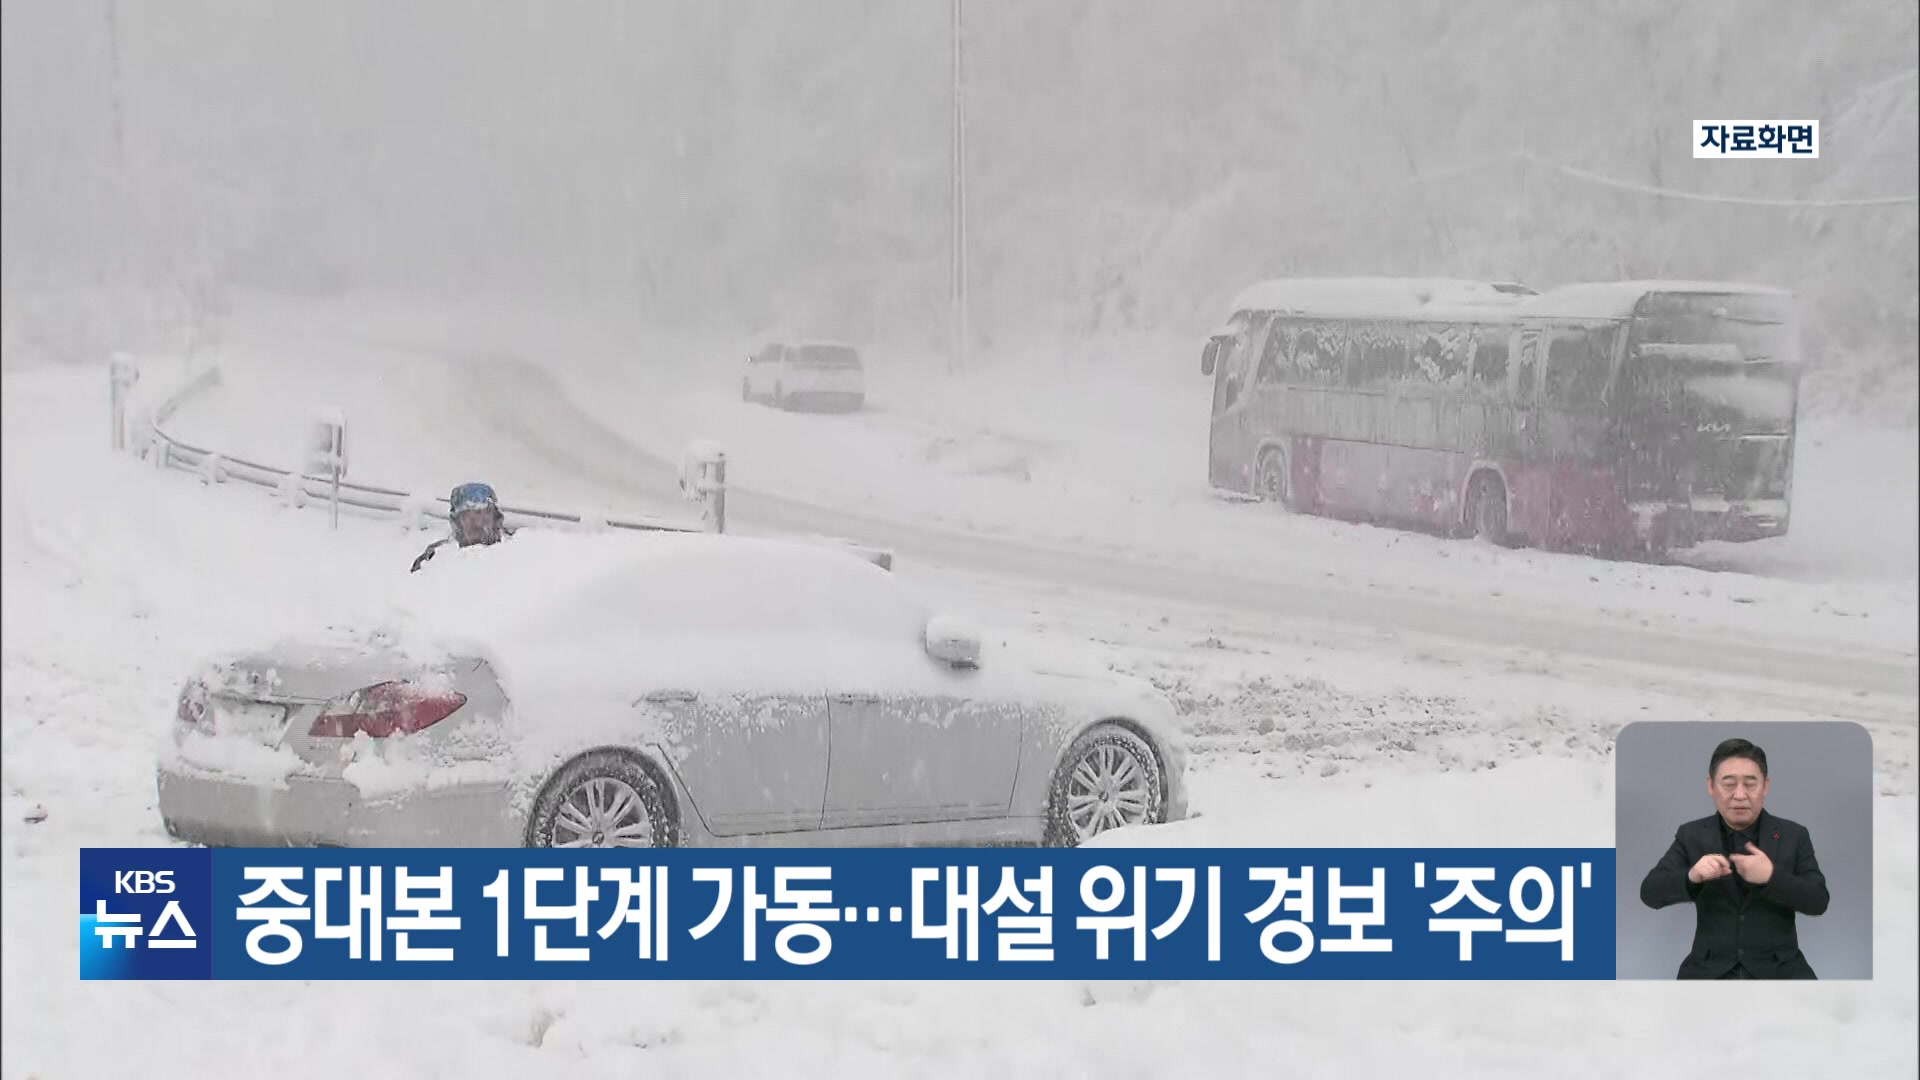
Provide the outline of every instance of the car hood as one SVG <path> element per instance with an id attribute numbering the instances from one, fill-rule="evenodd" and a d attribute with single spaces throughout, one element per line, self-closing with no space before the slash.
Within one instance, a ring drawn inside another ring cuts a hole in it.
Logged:
<path id="1" fill-rule="evenodd" d="M 1041 654 L 1028 656 L 1025 667 L 1047 687 L 1047 696 L 1092 720 L 1123 717 L 1145 726 L 1165 744 L 1164 749 L 1184 755 L 1183 741 L 1176 709 L 1171 699 L 1147 680 L 1114 671 L 1091 662 L 1062 656 Z"/>

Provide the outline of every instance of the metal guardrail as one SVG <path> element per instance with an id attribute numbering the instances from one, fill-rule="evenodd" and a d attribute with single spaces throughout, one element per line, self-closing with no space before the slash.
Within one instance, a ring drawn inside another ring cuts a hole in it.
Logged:
<path id="1" fill-rule="evenodd" d="M 163 426 L 181 406 L 199 394 L 218 386 L 222 378 L 218 365 L 209 365 L 132 422 L 131 447 L 138 457 L 161 468 L 175 468 L 198 473 L 207 484 L 234 480 L 269 489 L 297 507 L 311 499 L 332 500 L 333 478 L 310 475 L 197 446 L 172 436 Z M 342 481 L 337 486 L 340 507 L 378 515 L 399 515 L 410 529 L 445 520 L 449 497 L 423 495 L 378 485 Z M 509 527 L 536 524 L 658 532 L 695 533 L 709 531 L 705 526 L 636 515 L 604 516 L 578 514 L 526 506 L 502 505 L 502 512 Z M 836 543 L 886 570 L 893 569 L 893 552 L 820 536 L 820 541 Z M 724 515 L 718 515 L 714 524 L 724 524 Z"/>

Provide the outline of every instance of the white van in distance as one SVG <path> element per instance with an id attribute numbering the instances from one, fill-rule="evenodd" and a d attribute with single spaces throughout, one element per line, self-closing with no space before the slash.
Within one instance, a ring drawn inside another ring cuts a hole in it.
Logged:
<path id="1" fill-rule="evenodd" d="M 769 343 L 748 359 L 742 386 L 742 400 L 765 402 L 785 410 L 856 411 L 863 407 L 865 394 L 864 369 L 859 351 L 854 346 L 827 342 L 811 342 L 803 344 Z"/>

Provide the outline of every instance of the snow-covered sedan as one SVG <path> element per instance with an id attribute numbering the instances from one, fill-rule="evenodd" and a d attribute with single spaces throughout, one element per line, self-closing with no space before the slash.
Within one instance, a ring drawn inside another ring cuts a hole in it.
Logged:
<path id="1" fill-rule="evenodd" d="M 1049 662 L 936 613 L 893 574 L 827 545 L 731 537 L 524 534 L 508 544 L 457 551 L 416 576 L 366 620 L 215 660 L 186 685 L 157 769 L 160 813 L 170 834 L 195 843 L 253 846 L 583 846 L 1075 844 L 1113 828 L 1185 817 L 1184 760 L 1171 703 L 1149 685 L 1105 671 Z"/>

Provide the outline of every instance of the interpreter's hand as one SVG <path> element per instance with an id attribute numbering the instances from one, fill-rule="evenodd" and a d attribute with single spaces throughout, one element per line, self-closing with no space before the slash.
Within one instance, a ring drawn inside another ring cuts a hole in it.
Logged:
<path id="1" fill-rule="evenodd" d="M 1688 872 L 1689 881 L 1699 884 L 1720 878 L 1733 872 L 1733 867 L 1725 856 L 1714 854 L 1708 854 L 1699 859 Z"/>
<path id="2" fill-rule="evenodd" d="M 1763 885 L 1770 880 L 1773 870 L 1773 864 L 1770 858 L 1754 844 L 1750 842 L 1746 844 L 1746 854 L 1734 854 L 1731 858 L 1740 876 L 1752 885 Z"/>

